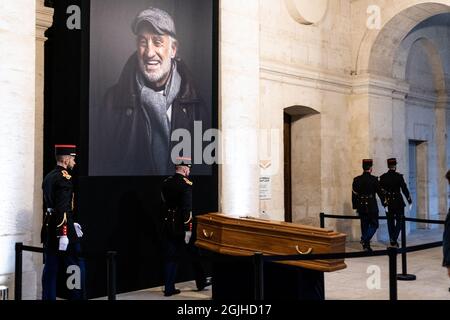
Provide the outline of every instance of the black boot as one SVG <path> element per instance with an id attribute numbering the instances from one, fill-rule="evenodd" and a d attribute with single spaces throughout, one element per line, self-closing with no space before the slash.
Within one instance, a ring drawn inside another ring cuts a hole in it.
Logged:
<path id="1" fill-rule="evenodd" d="M 175 289 L 172 291 L 164 291 L 164 296 L 170 296 L 178 294 L 180 294 L 181 291 L 179 289 Z"/>
<path id="2" fill-rule="evenodd" d="M 391 239 L 390 244 L 388 247 L 389 248 L 399 248 L 399 245 L 397 241 L 392 241 Z"/>
<path id="3" fill-rule="evenodd" d="M 206 279 L 204 282 L 197 286 L 197 290 L 200 291 L 204 290 L 206 287 L 211 286 L 212 282 L 210 281 L 212 280 Z"/>
<path id="4" fill-rule="evenodd" d="M 370 245 L 370 243 L 364 243 L 363 246 L 363 250 L 367 252 L 371 252 L 373 251 Z"/>

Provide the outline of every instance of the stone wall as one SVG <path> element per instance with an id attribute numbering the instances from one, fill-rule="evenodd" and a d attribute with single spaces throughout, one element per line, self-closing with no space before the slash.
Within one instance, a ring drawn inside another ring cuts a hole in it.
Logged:
<path id="1" fill-rule="evenodd" d="M 302 163 L 302 168 L 293 167 L 293 217 L 299 221 L 306 219 L 313 224 L 317 224 L 312 211 L 342 214 L 352 213 L 351 202 L 351 183 L 354 176 L 361 173 L 361 159 L 370 157 L 375 160 L 374 174 L 379 175 L 386 171 L 386 158 L 397 157 L 399 161 L 399 170 L 408 173 L 408 142 L 412 116 L 410 115 L 410 85 L 406 78 L 406 61 L 409 55 L 410 47 L 403 48 L 400 44 L 405 36 L 414 36 L 413 28 L 423 20 L 433 15 L 448 11 L 449 1 L 388 1 L 350 0 L 330 1 L 327 13 L 320 23 L 304 26 L 293 19 L 284 1 L 272 0 L 260 0 L 258 5 L 252 0 L 253 12 L 258 11 L 257 22 L 259 39 L 258 51 L 253 51 L 253 56 L 243 55 L 243 59 L 257 58 L 259 63 L 259 89 L 258 128 L 268 130 L 277 130 L 279 144 L 277 161 L 283 164 L 283 110 L 295 106 L 311 108 L 319 114 L 320 120 L 314 124 L 314 132 L 319 132 L 320 143 L 298 142 L 297 147 L 311 151 L 317 161 L 303 161 L 301 157 L 293 160 L 293 166 Z M 447 130 L 447 106 L 442 106 L 439 118 L 433 110 L 427 117 L 436 127 L 438 119 L 444 118 L 440 125 L 439 134 L 431 133 L 435 138 L 435 147 L 430 148 L 432 160 L 428 165 L 433 176 L 438 182 L 429 184 L 430 211 L 439 212 L 448 207 L 443 192 L 446 187 L 438 178 L 448 163 L 448 154 L 445 148 L 438 152 L 436 145 L 447 145 L 448 141 L 444 137 Z M 284 220 L 284 173 L 282 164 L 272 177 L 272 199 L 262 200 L 253 209 L 256 215 L 257 207 L 272 219 Z M 359 237 L 359 225 L 329 220 L 328 226 L 337 227 L 355 237 Z M 368 26 L 369 5 L 377 5 L 380 10 L 380 29 L 373 29 Z M 226 34 L 237 29 L 244 30 L 239 24 L 233 24 L 233 29 L 227 27 L 226 16 L 222 15 L 221 34 Z M 448 48 L 439 51 L 440 55 L 450 62 Z M 246 48 L 246 42 L 253 38 L 249 36 L 234 49 Z M 238 7 L 232 8 L 243 13 L 249 8 L 249 4 L 242 9 Z M 298 133 L 308 129 L 310 124 L 303 122 L 304 126 Z M 447 33 L 434 30 L 442 39 Z M 420 84 L 411 83 L 411 87 L 422 88 Z M 309 174 L 302 183 L 302 172 Z M 229 6 L 226 1 L 222 1 L 222 8 Z M 300 119 L 292 128 L 302 124 Z M 421 110 L 415 116 L 421 118 Z M 391 28 L 398 25 L 398 31 Z M 222 56 L 224 51 L 222 43 L 221 48 Z"/>
<path id="2" fill-rule="evenodd" d="M 223 146 L 223 153 L 227 158 L 223 160 L 225 164 L 220 169 L 220 203 L 219 207 L 222 212 L 232 215 L 258 215 L 259 211 L 258 191 L 259 173 L 257 161 L 248 160 L 257 156 L 257 138 L 256 133 L 259 121 L 259 41 L 257 35 L 259 31 L 259 1 L 250 1 L 228 0 L 220 2 L 220 88 L 219 92 L 220 104 L 219 126 L 224 135 Z"/>
<path id="3" fill-rule="evenodd" d="M 349 179 L 349 170 L 346 165 L 350 158 L 350 147 L 345 143 L 349 138 L 349 120 L 347 110 L 348 95 L 351 88 L 350 70 L 351 64 L 351 41 L 349 24 L 350 6 L 349 1 L 330 1 L 327 15 L 318 25 L 300 25 L 290 15 L 284 1 L 260 1 L 261 98 L 260 128 L 275 129 L 280 131 L 280 163 L 283 163 L 283 130 L 283 110 L 293 106 L 302 106 L 315 110 L 319 115 L 296 121 L 292 127 L 293 155 L 292 166 L 293 219 L 318 225 L 318 215 L 321 210 L 329 212 L 341 212 L 349 206 L 342 201 L 350 191 L 348 187 Z M 284 220 L 284 174 L 282 165 L 279 171 L 273 176 L 272 199 L 262 201 L 260 206 L 274 219 Z M 307 137 L 313 134 L 305 128 L 314 126 L 314 134 L 319 143 L 300 141 L 297 136 Z M 313 155 L 314 161 L 305 161 L 307 156 L 294 157 L 298 148 Z"/>
<path id="4" fill-rule="evenodd" d="M 0 109 L 2 113 L 0 120 L 0 175 L 2 179 L 0 190 L 1 218 L 0 229 L 0 284 L 10 287 L 10 300 L 14 295 L 14 282 L 15 242 L 21 242 L 28 245 L 40 245 L 40 229 L 42 221 L 42 193 L 41 188 L 43 165 L 42 161 L 43 135 L 44 41 L 46 40 L 44 33 L 52 22 L 53 10 L 44 6 L 44 0 L 27 0 L 15 2 L 0 0 Z M 40 294 L 40 281 L 42 266 L 41 254 L 23 252 L 23 299 L 36 299 Z"/>
<path id="5" fill-rule="evenodd" d="M 7 285 L 10 289 L 13 296 L 14 248 L 15 242 L 31 243 L 33 235 L 33 219 L 34 165 L 35 142 L 34 138 L 35 120 L 35 38 L 36 8 L 34 0 L 14 1 L 0 0 L 0 108 L 1 112 L 0 123 L 0 175 L 2 180 L 0 188 L 1 219 L 0 228 L 0 284 Z M 34 270 L 31 254 L 24 254 L 23 261 L 23 286 L 28 289 L 24 292 L 24 298 L 35 298 L 37 274 Z"/>
<path id="6" fill-rule="evenodd" d="M 406 102 L 407 112 L 407 140 L 423 141 L 426 147 L 426 160 L 428 169 L 424 178 L 427 197 L 422 196 L 420 200 L 423 209 L 417 215 L 437 219 L 447 211 L 447 184 L 444 177 L 448 167 L 447 158 L 448 151 L 446 135 L 447 131 L 448 97 L 448 86 L 450 82 L 450 60 L 445 58 L 449 54 L 450 46 L 449 38 L 450 26 L 449 15 L 440 15 L 426 21 L 415 28 L 404 41 L 403 50 L 409 49 L 408 54 L 406 77 L 411 86 L 409 95 Z"/>
<path id="7" fill-rule="evenodd" d="M 376 176 L 385 171 L 386 158 L 394 156 L 399 159 L 399 170 L 408 172 L 408 139 L 427 139 L 427 184 L 428 210 L 432 219 L 434 212 L 443 213 L 447 210 L 446 185 L 442 177 L 450 163 L 449 142 L 446 136 L 450 123 L 448 98 L 450 66 L 449 26 L 424 25 L 411 31 L 421 20 L 448 11 L 449 0 L 424 1 L 414 0 L 331 0 L 325 17 L 319 23 L 310 25 L 299 24 L 288 11 L 285 0 L 221 0 L 220 5 L 220 117 L 220 128 L 224 134 L 223 148 L 225 164 L 220 167 L 220 211 L 233 215 L 259 215 L 278 220 L 284 220 L 283 125 L 283 112 L 287 108 L 296 106 L 313 110 L 315 114 L 300 119 L 293 123 L 294 150 L 300 150 L 302 156 L 293 159 L 294 220 L 316 224 L 319 212 L 351 214 L 351 183 L 353 177 L 361 172 L 361 158 L 374 157 Z M 0 110 L 0 175 L 2 179 L 0 190 L 1 218 L 0 229 L 0 282 L 12 288 L 14 261 L 14 242 L 37 243 L 39 222 L 40 193 L 42 142 L 42 59 L 43 32 L 50 22 L 47 18 L 51 13 L 42 11 L 43 0 L 0 1 Z M 259 200 L 259 183 L 262 142 L 257 138 L 260 130 L 275 130 L 278 148 L 272 160 L 271 200 Z M 24 254 L 24 298 L 35 298 L 40 275 L 40 259 Z M 379 5 L 382 20 L 380 30 L 367 27 L 368 5 Z M 326 225 L 346 232 L 352 237 L 359 238 L 359 225 L 330 220 Z M 441 73 L 428 44 L 416 43 L 422 36 L 435 44 L 434 57 L 441 57 Z M 385 227 L 382 223 L 379 239 L 384 239 Z"/>

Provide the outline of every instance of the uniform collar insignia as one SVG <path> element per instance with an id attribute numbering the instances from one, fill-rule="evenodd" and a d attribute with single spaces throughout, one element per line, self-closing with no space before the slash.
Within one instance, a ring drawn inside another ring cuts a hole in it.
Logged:
<path id="1" fill-rule="evenodd" d="M 71 179 L 71 175 L 69 175 L 69 174 L 66 170 L 62 170 L 61 172 L 64 178 L 67 178 L 65 179 L 69 180 Z"/>
<path id="2" fill-rule="evenodd" d="M 189 185 L 193 185 L 193 182 L 188 179 L 185 177 L 182 179 Z"/>

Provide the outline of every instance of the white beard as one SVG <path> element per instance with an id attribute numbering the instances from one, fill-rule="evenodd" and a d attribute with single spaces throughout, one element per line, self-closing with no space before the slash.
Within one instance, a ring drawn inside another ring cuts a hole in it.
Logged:
<path id="1" fill-rule="evenodd" d="M 144 63 L 142 59 L 139 59 L 139 65 L 140 69 L 144 76 L 147 81 L 151 83 L 155 83 L 159 82 L 166 77 L 171 70 L 172 61 L 169 59 L 162 61 L 159 71 L 154 71 L 150 72 L 146 71 L 146 69 Z"/>

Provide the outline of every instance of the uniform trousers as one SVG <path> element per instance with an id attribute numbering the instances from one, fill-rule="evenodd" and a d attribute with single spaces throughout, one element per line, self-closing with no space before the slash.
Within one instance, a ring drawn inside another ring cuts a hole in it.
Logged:
<path id="1" fill-rule="evenodd" d="M 79 242 L 75 243 L 69 243 L 68 247 L 66 251 L 56 251 L 53 249 L 44 246 L 44 263 L 45 263 L 42 276 L 42 300 L 56 300 L 58 272 L 64 273 L 66 281 L 65 286 L 66 284 L 69 294 L 69 300 L 81 300 L 85 299 L 85 263 L 84 259 L 80 257 L 81 253 L 81 246 Z"/>
<path id="2" fill-rule="evenodd" d="M 366 245 L 370 244 L 370 242 L 372 238 L 376 232 L 379 226 L 378 217 L 378 213 L 368 212 L 370 213 L 364 212 L 358 212 L 358 214 L 361 218 L 361 242 Z"/>
<path id="3" fill-rule="evenodd" d="M 388 211 L 386 214 L 387 219 L 388 229 L 390 240 L 392 242 L 396 242 L 401 231 L 402 227 L 402 218 L 404 215 L 404 208 L 392 208 L 388 207 Z"/>

